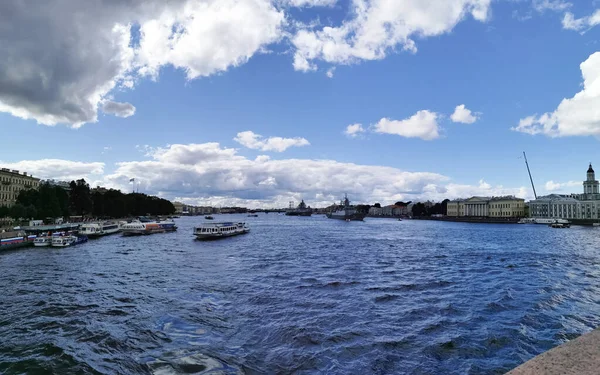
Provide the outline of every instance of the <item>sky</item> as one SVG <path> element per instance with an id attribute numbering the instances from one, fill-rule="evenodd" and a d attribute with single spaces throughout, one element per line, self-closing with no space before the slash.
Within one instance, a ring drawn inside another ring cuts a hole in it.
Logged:
<path id="1" fill-rule="evenodd" d="M 532 200 L 533 194 L 522 155 L 526 151 L 538 194 L 579 193 L 590 161 L 600 171 L 600 34 L 600 4 L 596 1 L 532 0 L 91 0 L 26 0 L 0 2 L 0 165 L 46 179 L 70 180 L 84 177 L 91 185 L 133 190 L 191 204 L 220 206 L 283 207 L 303 199 L 313 207 L 333 204 L 346 193 L 354 203 L 391 204 L 398 200 L 413 201 L 453 199 L 474 196 L 513 195 Z"/>

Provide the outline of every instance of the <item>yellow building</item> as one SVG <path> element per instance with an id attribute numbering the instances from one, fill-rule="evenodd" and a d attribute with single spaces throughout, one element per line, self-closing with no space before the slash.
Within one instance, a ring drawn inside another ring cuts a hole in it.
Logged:
<path id="1" fill-rule="evenodd" d="M 524 199 L 517 198 L 508 196 L 510 197 L 502 197 L 492 198 L 488 204 L 489 208 L 489 216 L 492 217 L 525 217 L 525 204 Z"/>
<path id="2" fill-rule="evenodd" d="M 462 199 L 451 201 L 447 203 L 447 216 L 454 217 L 461 217 L 465 216 L 472 217 L 513 218 L 524 216 L 524 199 L 513 197 L 515 196 L 505 196 L 503 197 L 473 197 L 466 199 Z"/>
<path id="3" fill-rule="evenodd" d="M 31 176 L 26 173 L 21 173 L 16 170 L 11 170 L 4 168 L 0 168 L 0 206 L 11 206 L 15 203 L 20 191 L 27 189 L 37 189 L 39 186 L 40 180 Z"/>
<path id="4" fill-rule="evenodd" d="M 447 216 L 455 217 L 464 216 L 464 204 L 463 200 L 454 200 L 456 201 L 451 201 L 447 203 Z"/>

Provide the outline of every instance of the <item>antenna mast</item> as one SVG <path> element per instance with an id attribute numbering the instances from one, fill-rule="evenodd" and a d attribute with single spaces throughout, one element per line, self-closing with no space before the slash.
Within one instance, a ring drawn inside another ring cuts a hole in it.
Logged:
<path id="1" fill-rule="evenodd" d="M 533 180 L 531 174 L 530 170 L 526 156 L 525 152 L 523 152 L 523 154 L 527 168 L 529 176 L 533 190 L 535 199 L 537 199 L 537 196 Z"/>

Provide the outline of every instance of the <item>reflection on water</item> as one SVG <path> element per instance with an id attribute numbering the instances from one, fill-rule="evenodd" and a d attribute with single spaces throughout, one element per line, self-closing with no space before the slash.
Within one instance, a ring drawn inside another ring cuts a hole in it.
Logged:
<path id="1" fill-rule="evenodd" d="M 0 374 L 260 374 L 264 373 L 331 374 L 393 374 L 503 373 L 535 355 L 597 326 L 600 320 L 600 228 L 577 228 L 554 230 L 545 226 L 464 224 L 376 219 L 349 223 L 324 219 L 261 214 L 258 218 L 244 218 L 254 229 L 249 235 L 206 243 L 194 241 L 191 228 L 203 218 L 179 218 L 179 232 L 138 238 L 111 236 L 68 249 L 34 248 L 0 254 Z"/>

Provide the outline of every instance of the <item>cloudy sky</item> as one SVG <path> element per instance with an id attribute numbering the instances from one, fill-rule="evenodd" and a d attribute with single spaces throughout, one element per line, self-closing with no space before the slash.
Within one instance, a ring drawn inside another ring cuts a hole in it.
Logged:
<path id="1" fill-rule="evenodd" d="M 390 204 L 397 200 L 417 200 L 507 194 L 530 198 L 532 194 L 521 153 L 527 151 L 538 192 L 580 192 L 588 162 L 600 164 L 600 43 L 600 9 L 595 1 L 537 0 L 170 0 L 24 0 L 0 2 L 0 132 L 2 140 L 1 166 L 28 172 L 42 178 L 69 179 L 83 177 L 94 184 L 131 190 L 130 178 L 138 180 L 140 191 L 190 203 L 219 205 L 286 206 L 288 201 L 304 199 L 312 206 L 330 204 L 346 192 L 354 202 Z"/>

